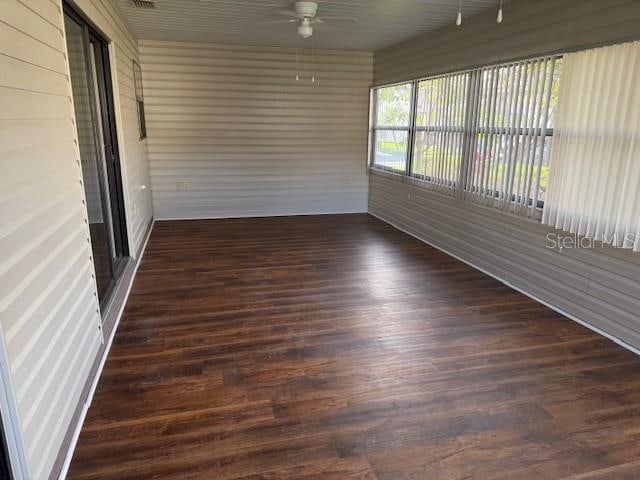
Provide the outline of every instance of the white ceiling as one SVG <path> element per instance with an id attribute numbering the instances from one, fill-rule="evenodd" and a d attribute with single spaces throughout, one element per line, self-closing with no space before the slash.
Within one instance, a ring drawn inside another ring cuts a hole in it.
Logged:
<path id="1" fill-rule="evenodd" d="M 297 36 L 295 23 L 263 25 L 255 24 L 259 22 L 288 18 L 277 13 L 279 9 L 292 9 L 293 0 L 155 0 L 155 9 L 141 9 L 133 7 L 132 0 L 119 0 L 131 27 L 138 38 L 147 39 L 185 41 L 204 41 L 227 44 L 302 47 L 314 46 L 318 48 L 376 50 L 434 29 L 455 24 L 459 0 L 318 0 L 320 16 L 341 16 L 358 18 L 358 23 L 329 21 L 315 29 L 312 39 L 304 40 Z M 487 9 L 497 9 L 497 0 L 463 0 L 463 18 Z"/>

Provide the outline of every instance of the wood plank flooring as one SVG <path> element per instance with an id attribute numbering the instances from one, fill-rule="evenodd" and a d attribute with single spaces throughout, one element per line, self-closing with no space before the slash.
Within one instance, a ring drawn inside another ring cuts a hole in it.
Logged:
<path id="1" fill-rule="evenodd" d="M 156 223 L 74 455 L 69 477 L 74 479 L 367 480 L 547 480 L 640 479 L 640 358 L 471 268 L 368 215 L 349 215 L 169 222 Z"/>

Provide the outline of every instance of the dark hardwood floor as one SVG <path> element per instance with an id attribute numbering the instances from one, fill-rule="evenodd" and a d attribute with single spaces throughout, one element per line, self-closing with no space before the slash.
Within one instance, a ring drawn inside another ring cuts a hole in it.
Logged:
<path id="1" fill-rule="evenodd" d="M 368 215 L 344 215 L 156 223 L 79 441 L 69 476 L 76 479 L 354 480 L 451 480 L 640 479 L 640 358 L 471 268 Z"/>

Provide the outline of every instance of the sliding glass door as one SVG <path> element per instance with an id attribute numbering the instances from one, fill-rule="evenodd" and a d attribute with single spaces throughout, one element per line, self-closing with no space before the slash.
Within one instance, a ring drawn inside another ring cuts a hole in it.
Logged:
<path id="1" fill-rule="evenodd" d="M 105 306 L 123 269 L 128 252 L 121 177 L 118 154 L 107 44 L 82 18 L 65 5 L 65 25 L 73 96 L 83 181 L 97 287 L 101 307 Z"/>
<path id="2" fill-rule="evenodd" d="M 13 478 L 11 474 L 11 469 L 8 451 L 5 435 L 3 427 L 2 419 L 0 417 L 0 480 L 10 480 Z"/>

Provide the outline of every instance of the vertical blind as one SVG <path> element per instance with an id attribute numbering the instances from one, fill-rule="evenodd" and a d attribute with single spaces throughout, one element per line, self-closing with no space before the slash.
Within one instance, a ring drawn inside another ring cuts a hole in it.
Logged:
<path id="1" fill-rule="evenodd" d="M 414 144 L 411 173 L 415 177 L 429 182 L 436 187 L 448 191 L 454 191 L 459 182 L 460 168 L 463 162 L 463 152 L 465 141 L 468 91 L 471 73 L 465 72 L 427 79 L 418 83 Z"/>
<path id="2" fill-rule="evenodd" d="M 377 112 L 374 123 L 373 166 L 404 173 L 406 167 L 397 165 L 405 160 L 409 166 L 408 175 L 440 191 L 476 203 L 504 209 L 520 215 L 538 216 L 546 194 L 549 152 L 553 130 L 553 117 L 557 96 L 561 57 L 551 56 L 439 76 L 416 82 L 378 89 L 375 96 Z M 397 112 L 394 118 L 401 119 L 389 126 L 389 112 Z M 407 120 L 406 114 L 413 112 L 413 122 Z"/>
<path id="3" fill-rule="evenodd" d="M 570 54 L 566 55 L 558 109 L 549 183 L 549 194 L 546 200 L 542 220 L 544 224 L 582 236 L 640 252 L 640 41 Z"/>
<path id="4" fill-rule="evenodd" d="M 472 88 L 475 92 L 469 104 L 473 111 L 468 123 L 470 145 L 466 169 L 463 173 L 465 196 L 475 202 L 511 210 L 519 214 L 531 216 L 536 215 L 538 204 L 545 197 L 550 142 L 553 131 L 553 106 L 555 102 L 554 87 L 557 83 L 559 60 L 555 57 L 547 57 L 506 65 L 483 68 L 474 72 Z"/>

